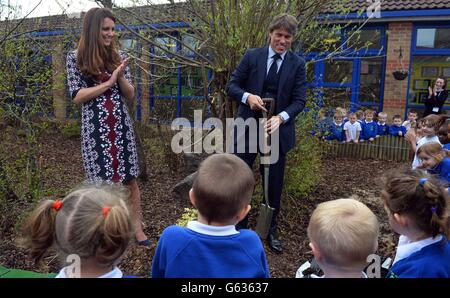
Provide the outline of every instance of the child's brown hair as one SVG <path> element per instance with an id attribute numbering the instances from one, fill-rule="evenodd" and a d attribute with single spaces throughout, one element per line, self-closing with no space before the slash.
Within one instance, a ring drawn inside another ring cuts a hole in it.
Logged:
<path id="1" fill-rule="evenodd" d="M 77 254 L 81 259 L 88 258 L 94 258 L 100 266 L 112 266 L 124 253 L 133 235 L 133 228 L 127 207 L 124 201 L 127 197 L 126 189 L 118 186 L 105 185 L 101 186 L 85 185 L 72 192 L 61 201 L 57 200 L 45 200 L 33 211 L 23 227 L 24 243 L 30 249 L 33 260 L 37 263 L 42 259 L 48 249 L 54 245 L 61 254 Z"/>
<path id="2" fill-rule="evenodd" d="M 405 168 L 405 169 L 390 171 L 383 178 L 383 188 L 381 196 L 388 210 L 392 213 L 404 214 L 410 216 L 418 228 L 434 237 L 440 233 L 448 236 L 448 224 L 449 220 L 448 211 L 448 206 L 449 194 L 441 183 L 435 178 L 423 171 Z"/>
<path id="3" fill-rule="evenodd" d="M 358 121 L 363 115 L 364 117 L 364 111 L 362 110 L 358 110 L 355 112 L 355 116 L 356 114 Z"/>
<path id="4" fill-rule="evenodd" d="M 224 222 L 233 218 L 244 206 L 249 204 L 254 190 L 255 182 L 251 169 L 242 159 L 232 154 L 222 153 L 224 154 L 215 154 L 208 157 L 201 163 L 192 187 L 198 212 L 210 222 Z"/>
<path id="5" fill-rule="evenodd" d="M 402 117 L 399 115 L 397 114 L 393 116 L 392 120 L 398 119 L 402 120 Z"/>
<path id="6" fill-rule="evenodd" d="M 435 131 L 436 135 L 438 132 L 440 127 L 445 123 L 448 118 L 448 116 L 444 114 L 438 114 L 440 115 L 433 114 L 431 114 L 423 118 L 423 124 L 429 127 L 433 127 Z"/>

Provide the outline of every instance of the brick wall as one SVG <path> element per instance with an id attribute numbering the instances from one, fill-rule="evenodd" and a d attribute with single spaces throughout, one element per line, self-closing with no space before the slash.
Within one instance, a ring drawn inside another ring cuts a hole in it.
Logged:
<path id="1" fill-rule="evenodd" d="M 403 62 L 404 68 L 408 71 L 410 62 L 410 56 L 411 42 L 413 26 L 412 22 L 393 22 L 388 25 L 389 35 L 388 33 L 387 47 L 386 70 L 384 90 L 383 111 L 387 112 L 390 119 L 395 114 L 399 114 L 403 117 L 405 112 L 408 87 L 408 77 L 402 81 L 396 80 L 392 74 L 393 70 L 401 69 L 401 65 L 399 57 L 399 49 L 402 48 Z"/>

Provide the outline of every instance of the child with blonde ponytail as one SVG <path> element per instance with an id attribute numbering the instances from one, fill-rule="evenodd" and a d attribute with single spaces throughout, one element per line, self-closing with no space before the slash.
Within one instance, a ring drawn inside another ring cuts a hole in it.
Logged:
<path id="1" fill-rule="evenodd" d="M 384 178 L 384 185 L 381 195 L 384 201 L 385 208 L 388 214 L 389 222 L 393 230 L 400 235 L 395 258 L 388 277 L 427 278 L 450 278 L 450 244 L 448 238 L 449 216 L 448 211 L 449 194 L 439 180 L 420 170 L 413 171 L 408 169 L 388 173 Z"/>
<path id="2" fill-rule="evenodd" d="M 128 209 L 124 201 L 128 197 L 124 189 L 117 186 L 108 186 L 84 186 L 72 192 L 62 200 L 45 200 L 35 209 L 23 227 L 24 243 L 30 250 L 31 256 L 36 263 L 40 262 L 49 248 L 55 247 L 59 255 L 64 259 L 70 255 L 75 255 L 80 261 L 79 268 L 67 267 L 62 268 L 57 277 L 88 277 L 121 278 L 123 274 L 117 265 L 124 254 L 133 235 L 133 228 Z"/>

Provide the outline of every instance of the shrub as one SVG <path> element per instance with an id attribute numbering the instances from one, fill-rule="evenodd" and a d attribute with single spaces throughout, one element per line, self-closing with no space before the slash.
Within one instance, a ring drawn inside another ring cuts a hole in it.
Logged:
<path id="1" fill-rule="evenodd" d="M 314 129 L 317 117 L 317 109 L 313 107 L 309 106 L 297 119 L 296 127 L 297 139 L 297 145 L 288 153 L 285 173 L 284 194 L 297 198 L 303 198 L 308 196 L 315 186 L 321 179 L 320 172 L 322 153 L 321 143 L 317 137 L 313 136 L 313 129 Z M 312 102 L 312 100 L 308 100 L 308 102 Z"/>
<path id="2" fill-rule="evenodd" d="M 184 212 L 181 217 L 176 223 L 176 225 L 183 227 L 186 227 L 188 222 L 191 221 L 196 220 L 198 215 L 198 211 L 194 208 L 184 208 Z"/>
<path id="3" fill-rule="evenodd" d="M 77 121 L 78 122 L 68 122 L 61 126 L 60 130 L 63 136 L 67 139 L 77 138 L 80 137 L 81 129 L 81 123 Z"/>

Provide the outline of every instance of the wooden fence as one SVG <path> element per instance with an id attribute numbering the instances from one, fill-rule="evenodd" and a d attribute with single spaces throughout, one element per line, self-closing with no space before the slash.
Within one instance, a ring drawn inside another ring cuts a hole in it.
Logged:
<path id="1" fill-rule="evenodd" d="M 377 138 L 372 142 L 367 141 L 358 143 L 340 143 L 336 141 L 324 141 L 324 145 L 323 147 L 326 155 L 333 157 L 345 157 L 361 159 L 371 158 L 383 160 L 404 161 L 409 161 L 410 157 L 411 147 L 408 141 L 402 137 L 388 135 Z"/>

